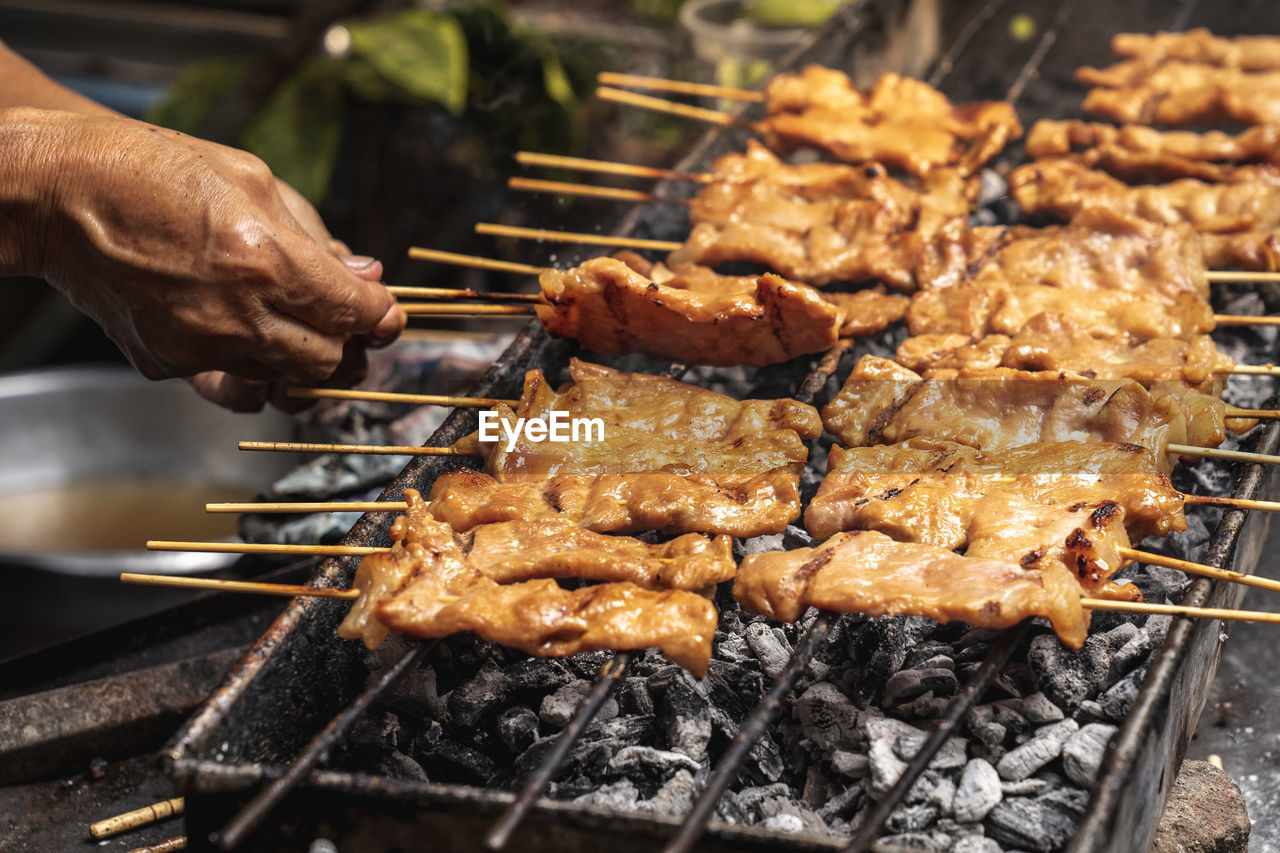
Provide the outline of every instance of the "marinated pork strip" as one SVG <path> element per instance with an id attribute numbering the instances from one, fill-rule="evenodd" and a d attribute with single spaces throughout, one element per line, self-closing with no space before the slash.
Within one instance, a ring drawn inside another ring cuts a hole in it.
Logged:
<path id="1" fill-rule="evenodd" d="M 1208 183 L 1188 178 L 1164 184 L 1131 186 L 1105 173 L 1068 160 L 1058 159 L 1027 164 L 1012 171 L 1009 190 L 1025 212 L 1033 215 L 1046 214 L 1067 220 L 1085 210 L 1107 208 L 1114 212 L 1172 226 L 1184 223 L 1202 235 L 1206 264 L 1211 268 L 1274 269 L 1280 259 L 1280 187 L 1255 167 L 1241 167 L 1234 183 Z M 1247 175 L 1254 179 L 1245 179 L 1245 169 L 1254 169 Z"/>
<path id="2" fill-rule="evenodd" d="M 839 338 L 858 337 L 878 333 L 903 317 L 909 304 L 907 297 L 885 293 L 881 286 L 852 292 L 817 292 L 821 299 L 835 306 L 839 317 Z M 731 276 L 718 274 L 708 267 L 695 264 L 676 264 L 672 267 L 652 262 L 630 252 L 616 252 L 615 257 L 640 274 L 660 283 L 681 288 L 692 293 L 707 292 L 755 292 L 759 276 Z"/>
<path id="3" fill-rule="evenodd" d="M 817 547 L 748 555 L 741 564 L 733 589 L 736 600 L 747 609 L 784 622 L 794 622 L 810 606 L 837 612 L 855 612 L 873 615 L 914 615 L 930 617 L 941 622 L 960 621 L 981 628 L 1007 628 L 1033 616 L 1047 617 L 1063 644 L 1078 649 L 1086 638 L 1090 614 L 1080 606 L 1080 586 L 1063 564 L 1035 565 L 1025 568 L 1013 561 L 960 555 L 944 547 L 896 541 L 873 530 L 837 534 Z"/>
<path id="4" fill-rule="evenodd" d="M 747 288 L 697 288 L 698 281 L 676 277 L 660 283 L 641 275 L 616 258 L 595 258 L 568 270 L 544 269 L 539 278 L 544 301 L 535 305 L 536 316 L 550 335 L 578 340 L 587 349 L 606 354 L 644 353 L 652 356 L 700 364 L 762 366 L 827 349 L 837 341 L 841 323 L 840 311 L 812 289 L 771 274 L 760 275 Z"/>
<path id="5" fill-rule="evenodd" d="M 814 147 L 844 162 L 874 161 L 921 176 L 939 166 L 953 166 L 971 174 L 1023 132 L 1013 107 L 1005 101 L 952 105 L 942 94 L 924 82 L 890 73 L 882 75 L 867 93 L 859 90 L 843 72 L 811 65 L 798 74 L 777 74 L 766 89 L 767 116 L 755 126 L 770 147 L 783 153 L 799 147 Z"/>
<path id="6" fill-rule="evenodd" d="M 1026 143 L 1026 152 L 1033 160 L 1068 156 L 1090 168 L 1097 168 L 1130 181 L 1155 181 L 1191 178 L 1212 182 L 1232 182 L 1242 178 L 1235 164 L 1252 162 L 1280 167 L 1280 125 L 1262 125 L 1251 127 L 1235 135 L 1214 131 L 1199 133 L 1184 131 L 1162 131 L 1142 125 L 1129 124 L 1120 126 L 1074 120 L 1039 120 L 1031 127 Z"/>
<path id="7" fill-rule="evenodd" d="M 501 482 L 481 472 L 465 469 L 440 476 L 430 491 L 431 515 L 460 531 L 509 520 L 563 520 L 589 530 L 605 533 L 631 533 L 652 530 L 670 534 L 696 533 L 721 534 L 745 538 L 785 532 L 786 525 L 800 517 L 799 479 L 790 469 L 776 469 L 722 484 L 707 476 L 654 472 L 590 477 L 570 474 L 539 480 Z"/>
<path id="8" fill-rule="evenodd" d="M 1179 383 L 1165 383 L 1149 391 L 1136 382 L 1094 380 L 1056 373 L 1036 373 L 999 368 L 987 371 L 939 373 L 929 380 L 893 362 L 865 355 L 856 365 L 841 390 L 822 411 L 827 429 L 846 445 L 892 444 L 922 436 L 961 443 L 988 452 L 1034 443 L 1068 441 L 1107 441 L 1139 444 L 1155 452 L 1163 473 L 1171 470 L 1174 461 L 1163 450 L 1170 443 L 1217 447 L 1224 437 L 1225 406 L 1220 400 L 1195 392 Z"/>
<path id="9" fill-rule="evenodd" d="M 962 230 L 978 191 L 978 182 L 950 168 L 934 169 L 914 187 L 890 177 L 877 162 L 858 167 L 820 162 L 790 167 L 758 143 L 751 142 L 745 154 L 729 154 L 715 161 L 713 181 L 698 192 L 688 208 L 692 230 L 684 246 L 670 257 L 673 265 L 697 264 L 712 265 L 738 260 L 760 264 L 787 278 L 819 287 L 840 280 L 880 279 L 902 290 L 912 288 L 911 255 L 919 244 L 945 229 Z"/>
<path id="10" fill-rule="evenodd" d="M 1000 367 L 1039 372 L 1066 372 L 1097 379 L 1131 379 L 1147 386 L 1160 381 L 1181 381 L 1207 394 L 1220 395 L 1223 384 L 1223 372 L 1235 362 L 1220 351 L 1209 335 L 1191 335 L 1190 339 L 1159 337 L 1133 343 L 1122 338 L 1093 337 L 1084 327 L 1061 315 L 1042 313 L 1031 317 L 1014 336 L 995 334 L 978 337 L 961 334 L 926 334 L 905 338 L 895 354 L 896 361 L 914 371 L 949 370 L 971 371 Z"/>
<path id="11" fill-rule="evenodd" d="M 1280 69 L 1280 36 L 1251 36 L 1217 37 L 1204 27 L 1181 32 L 1121 33 L 1112 37 L 1112 50 L 1117 56 L 1138 58 L 1153 64 L 1174 60 L 1254 71 Z"/>
<path id="12" fill-rule="evenodd" d="M 1171 126 L 1241 124 L 1257 125 L 1280 122 L 1280 71 L 1270 70 L 1251 72 L 1236 68 L 1214 66 L 1175 60 L 1154 65 L 1143 59 L 1129 59 L 1104 69 L 1081 68 L 1076 71 L 1076 79 L 1092 87 L 1082 104 L 1085 111 L 1121 123 L 1155 124 Z"/>
<path id="13" fill-rule="evenodd" d="M 592 581 L 629 582 L 648 589 L 673 589 L 702 590 L 732 578 L 736 572 L 731 539 L 723 534 L 712 539 L 690 533 L 660 544 L 648 544 L 627 536 L 613 536 L 588 530 L 565 519 L 512 520 L 475 527 L 458 536 L 469 562 L 488 578 L 500 584 L 547 578 L 577 578 Z"/>
<path id="14" fill-rule="evenodd" d="M 921 256 L 917 274 L 920 290 L 937 290 L 959 284 L 983 283 L 999 289 L 1011 283 L 1073 289 L 1103 290 L 1152 295 L 1175 301 L 1183 293 L 1208 301 L 1209 287 L 1201 239 L 1186 226 L 1164 226 L 1145 219 L 1119 215 L 1106 208 L 1087 208 L 1072 218 L 1068 225 L 1041 228 L 1019 227 L 1007 228 L 975 227 L 946 244 L 936 240 L 934 250 Z"/>
<path id="15" fill-rule="evenodd" d="M 919 437 L 899 444 L 831 449 L 826 476 L 805 513 L 805 527 L 819 540 L 852 529 L 877 529 L 899 539 L 959 548 L 968 545 L 974 513 L 982 506 L 998 507 L 1020 503 L 1057 509 L 1111 499 L 1123 509 L 1126 529 L 1133 540 L 1186 529 L 1183 495 L 1174 489 L 1151 452 L 1138 445 L 1114 442 L 1055 442 L 1024 445 L 987 453 L 962 444 Z"/>
<path id="16" fill-rule="evenodd" d="M 515 410 L 503 405 L 495 408 L 501 438 L 495 442 L 472 440 L 486 462 L 486 470 L 501 482 L 546 478 L 565 473 L 586 476 L 648 472 L 706 475 L 727 486 L 780 467 L 798 477 L 809 455 L 803 440 L 818 437 L 822 425 L 815 409 L 790 399 L 741 401 L 683 383 L 654 376 L 621 372 L 575 360 L 569 368 L 573 383 L 558 392 L 550 388 L 540 370 L 528 371 L 521 400 Z M 518 429 L 520 421 L 549 420 L 555 412 L 567 419 L 600 419 L 603 430 L 565 442 L 538 441 Z M 507 437 L 518 432 L 514 443 Z"/>
<path id="17" fill-rule="evenodd" d="M 1031 215 L 1048 214 L 1067 220 L 1086 209 L 1104 207 L 1116 213 L 1173 226 L 1184 224 L 1199 232 L 1228 233 L 1280 227 L 1280 185 L 1268 181 L 1266 174 L 1255 167 L 1250 175 L 1259 180 L 1238 180 L 1232 183 L 1214 184 L 1185 178 L 1168 183 L 1132 186 L 1102 172 L 1068 160 L 1046 160 L 1020 166 L 1010 175 L 1010 191 L 1024 211 Z"/>
<path id="18" fill-rule="evenodd" d="M 990 334 L 1017 335 L 1035 316 L 1047 313 L 1064 317 L 1091 336 L 1122 340 L 1135 343 L 1159 337 L 1192 339 L 1214 329 L 1213 312 L 1207 302 L 1187 292 L 1171 299 L 1148 293 L 974 281 L 936 290 L 920 291 L 914 295 L 906 313 L 907 326 L 912 335 L 937 334 L 959 334 L 979 337 Z"/>
<path id="19" fill-rule="evenodd" d="M 465 632 L 539 656 L 564 656 L 583 651 L 640 649 L 656 646 L 671 660 L 701 678 L 708 666 L 717 615 L 712 603 L 698 594 L 682 590 L 649 590 L 628 582 L 606 583 L 567 591 L 550 578 L 500 585 L 470 563 L 449 526 L 422 515 L 411 520 L 403 515 L 391 527 L 395 544 L 390 552 L 362 559 L 353 585 L 362 592 L 338 630 L 340 637 L 362 639 L 370 649 L 379 645 L 389 631 L 430 639 Z"/>

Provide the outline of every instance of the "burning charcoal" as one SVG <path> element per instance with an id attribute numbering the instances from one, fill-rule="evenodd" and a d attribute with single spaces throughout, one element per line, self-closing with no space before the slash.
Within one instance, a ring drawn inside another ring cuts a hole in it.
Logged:
<path id="1" fill-rule="evenodd" d="M 1136 629 L 1135 635 L 1113 653 L 1112 664 L 1113 670 L 1118 673 L 1125 673 L 1144 660 L 1154 646 L 1147 626 Z"/>
<path id="2" fill-rule="evenodd" d="M 1081 701 L 1094 695 L 1102 684 L 1110 667 L 1109 654 L 1105 640 L 1097 636 L 1089 638 L 1080 651 L 1071 650 L 1062 645 L 1053 634 L 1041 634 L 1032 640 L 1028 657 L 1039 678 L 1043 692 L 1056 704 L 1073 710 Z"/>
<path id="3" fill-rule="evenodd" d="M 788 796 L 789 787 L 783 783 L 774 783 L 767 785 L 746 787 L 737 792 L 729 792 L 722 801 L 722 806 L 727 803 L 729 807 L 723 814 L 734 822 L 753 823 L 763 819 L 760 810 L 761 803 L 770 798 Z M 737 815 L 737 818 L 729 818 L 730 814 Z"/>
<path id="4" fill-rule="evenodd" d="M 905 802 L 930 804 L 937 807 L 940 813 L 948 813 L 952 811 L 956 785 L 949 777 L 935 770 L 926 770 L 909 792 Z"/>
<path id="5" fill-rule="evenodd" d="M 797 815 L 786 813 L 771 816 L 765 819 L 762 823 L 763 828 L 776 831 L 790 833 L 798 833 L 803 831 L 805 827 L 803 822 Z"/>
<path id="6" fill-rule="evenodd" d="M 407 754 L 397 751 L 388 751 L 377 759 L 372 768 L 372 772 L 377 775 L 381 775 L 400 780 L 424 782 L 430 781 L 428 775 L 422 765 Z"/>
<path id="7" fill-rule="evenodd" d="M 639 794 L 635 785 L 629 779 L 623 779 L 615 783 L 603 785 L 588 793 L 573 798 L 574 803 L 584 805 L 626 811 L 634 808 L 639 798 Z"/>
<path id="8" fill-rule="evenodd" d="M 813 537 L 805 528 L 791 523 L 786 529 L 783 535 L 783 547 L 789 550 L 804 547 L 811 547 L 816 543 Z M 816 471 L 826 469 L 809 466 Z"/>
<path id="9" fill-rule="evenodd" d="M 1004 755 L 996 766 L 1001 777 L 1008 780 L 1017 781 L 1028 778 L 1037 770 L 1061 754 L 1063 746 L 1068 737 L 1077 732 L 1079 727 L 1074 719 L 1067 719 L 1061 722 L 1048 725 L 1037 730 L 1031 739 Z"/>
<path id="10" fill-rule="evenodd" d="M 888 739 L 881 739 L 872 741 L 869 751 L 869 759 L 871 774 L 871 792 L 878 796 L 882 796 L 890 790 L 905 771 L 907 764 L 896 756 Z"/>
<path id="11" fill-rule="evenodd" d="M 742 772 L 748 778 L 762 781 L 775 782 L 781 778 L 787 766 L 775 741 L 770 735 L 766 734 L 751 749 L 748 754 L 748 760 Z"/>
<path id="12" fill-rule="evenodd" d="M 763 553 L 771 551 L 783 550 L 783 534 L 771 534 L 746 539 L 736 538 L 734 542 L 734 558 L 739 561 L 746 555 Z"/>
<path id="13" fill-rule="evenodd" d="M 863 778 L 870 772 L 870 758 L 866 755 L 837 749 L 831 756 L 831 765 L 834 771 L 849 778 Z"/>
<path id="14" fill-rule="evenodd" d="M 974 758 L 966 764 L 953 800 L 952 809 L 956 820 L 963 822 L 977 822 L 983 820 L 1002 799 L 1002 793 L 999 776 L 995 768 L 984 759 Z"/>
<path id="15" fill-rule="evenodd" d="M 942 746 L 929 764 L 931 770 L 953 769 L 963 767 L 966 763 L 966 741 L 958 737 L 950 737 Z M 924 743 L 926 735 L 916 732 L 899 735 L 894 741 L 894 753 L 904 760 L 909 761 L 917 754 Z"/>
<path id="16" fill-rule="evenodd" d="M 975 705 L 970 708 L 966 715 L 966 724 L 970 732 L 990 750 L 999 750 L 1003 745 L 1008 733 L 1006 728 L 1001 724 L 995 721 L 995 710 L 993 705 Z"/>
<path id="17" fill-rule="evenodd" d="M 498 733 L 500 738 L 514 754 L 519 754 L 529 747 L 538 738 L 539 716 L 528 707 L 517 705 L 504 710 L 498 717 Z"/>
<path id="18" fill-rule="evenodd" d="M 664 784 L 652 798 L 640 804 L 648 811 L 658 814 L 669 815 L 684 815 L 692 806 L 695 793 L 695 777 L 689 770 L 680 769 Z"/>
<path id="19" fill-rule="evenodd" d="M 781 672 L 792 654 L 792 649 L 781 630 L 773 628 L 764 622 L 753 622 L 746 627 L 746 641 L 766 677 L 773 679 Z"/>
<path id="20" fill-rule="evenodd" d="M 936 695 L 952 695 L 959 686 L 955 674 L 951 669 L 935 668 L 922 668 L 902 670 L 890 677 L 885 687 L 884 698 L 885 705 L 891 707 L 901 705 L 927 692 L 932 692 Z"/>
<path id="21" fill-rule="evenodd" d="M 570 682 L 549 695 L 544 697 L 539 710 L 539 716 L 542 721 L 553 728 L 562 729 L 567 725 L 581 703 L 592 689 L 592 681 L 578 680 Z M 611 696 L 605 699 L 593 719 L 602 721 L 618 717 L 619 709 L 617 700 Z"/>
<path id="22" fill-rule="evenodd" d="M 581 652 L 570 656 L 564 659 L 564 663 L 568 665 L 579 677 L 590 681 L 594 681 L 601 669 L 613 659 L 615 652 L 605 651 Z"/>
<path id="23" fill-rule="evenodd" d="M 1064 713 L 1058 706 L 1054 704 L 1041 692 L 1035 692 L 1019 700 L 1009 700 L 1015 704 L 1022 715 L 1030 722 L 1037 725 L 1056 722 L 1064 720 Z"/>
<path id="24" fill-rule="evenodd" d="M 795 713 L 806 736 L 819 746 L 829 751 L 841 747 L 855 746 L 859 741 L 861 715 L 845 695 L 830 683 L 820 682 L 808 688 L 800 697 L 796 704 Z"/>
<path id="25" fill-rule="evenodd" d="M 984 822 L 988 836 L 1005 845 L 1022 849 L 1048 852 L 1064 846 L 1074 833 L 1076 820 L 1075 816 L 1063 811 L 1044 801 L 1022 797 L 1006 798 L 993 809 Z"/>
<path id="26" fill-rule="evenodd" d="M 1032 796 L 1044 792 L 1050 784 L 1047 780 L 1037 778 L 1030 778 L 1012 782 L 1002 782 L 1000 786 L 1003 796 Z"/>
<path id="27" fill-rule="evenodd" d="M 444 777 L 446 781 L 460 781 L 486 783 L 495 771 L 495 764 L 488 756 L 447 736 L 438 725 L 434 725 L 426 737 L 418 742 L 415 757 L 424 767 L 430 767 L 434 776 Z"/>
<path id="28" fill-rule="evenodd" d="M 947 848 L 947 853 L 1004 853 L 1000 844 L 993 840 L 982 836 L 971 835 L 958 839 Z"/>
<path id="29" fill-rule="evenodd" d="M 662 697 L 659 714 L 668 747 L 684 754 L 699 763 L 706 755 L 712 732 L 711 714 L 708 700 L 691 686 L 686 675 L 684 679 L 673 682 Z"/>
<path id="30" fill-rule="evenodd" d="M 656 712 L 652 696 L 649 692 L 647 679 L 636 677 L 626 677 L 615 692 L 621 713 L 629 715 L 635 714 L 652 715 Z"/>
<path id="31" fill-rule="evenodd" d="M 397 712 L 415 719 L 429 718 L 447 725 L 450 719 L 445 698 L 439 695 L 437 687 L 437 674 L 434 668 L 424 667 L 417 670 L 407 673 L 395 682 L 386 694 L 384 701 L 388 706 Z"/>
<path id="32" fill-rule="evenodd" d="M 864 794 L 863 786 L 859 784 L 851 784 L 831 797 L 819 808 L 819 813 L 831 827 L 833 816 L 845 813 L 856 807 Z"/>
<path id="33" fill-rule="evenodd" d="M 486 663 L 474 677 L 455 688 L 449 695 L 448 706 L 452 721 L 457 729 L 472 729 L 483 718 L 498 711 L 507 705 L 515 695 L 533 691 L 541 693 L 556 689 L 573 680 L 573 676 L 563 662 L 538 659 L 526 659 L 500 669 L 492 663 Z"/>
<path id="34" fill-rule="evenodd" d="M 1063 749 L 1063 764 L 1067 777 L 1077 784 L 1086 787 L 1093 785 L 1107 745 L 1118 729 L 1114 726 L 1102 723 L 1093 723 L 1084 726 L 1067 740 Z"/>
<path id="35" fill-rule="evenodd" d="M 1019 712 L 1019 700 L 1014 700 L 1005 700 L 992 703 L 992 709 L 995 721 L 1004 727 L 1007 732 L 1013 734 L 1016 739 L 1029 732 L 1033 727 L 1030 721 Z"/>
<path id="36" fill-rule="evenodd" d="M 895 810 L 885 822 L 885 830 L 892 834 L 923 831 L 932 826 L 939 817 L 940 809 L 934 804 L 922 803 L 917 805 L 902 806 Z"/>
<path id="37" fill-rule="evenodd" d="M 1145 666 L 1129 675 L 1105 691 L 1098 699 L 1099 705 L 1106 717 L 1118 721 L 1123 719 L 1129 712 L 1137 698 L 1142 681 L 1146 673 Z"/>
<path id="38" fill-rule="evenodd" d="M 790 818 L 784 824 L 797 828 L 782 830 L 790 832 L 806 832 L 824 834 L 828 831 L 826 824 L 818 814 L 802 804 L 794 802 L 789 791 L 784 795 L 769 797 L 759 801 L 758 812 L 765 826 L 770 826 L 770 822 L 780 818 Z"/>
<path id="39" fill-rule="evenodd" d="M 949 699 L 945 697 L 935 696 L 931 690 L 906 705 L 898 706 L 897 710 L 905 716 L 922 720 L 933 720 L 943 715 L 950 703 Z"/>
<path id="40" fill-rule="evenodd" d="M 1051 806 L 1065 812 L 1073 813 L 1077 819 L 1082 816 L 1088 804 L 1089 797 L 1088 792 L 1067 785 L 1057 776 L 1058 784 L 1050 786 L 1042 796 L 1038 797 L 1038 802 Z"/>
<path id="41" fill-rule="evenodd" d="M 699 768 L 698 763 L 682 753 L 645 746 L 636 745 L 626 747 L 616 753 L 609 762 L 610 772 L 627 775 L 629 779 L 639 777 L 644 779 L 667 778 L 677 769 L 682 767 L 696 772 Z"/>
<path id="42" fill-rule="evenodd" d="M 857 640 L 858 650 L 867 656 L 866 671 L 861 677 L 870 690 L 887 681 L 891 675 L 901 669 L 911 648 L 933 631 L 936 625 L 932 620 L 922 617 L 898 617 L 869 620 L 863 624 Z"/>
<path id="43" fill-rule="evenodd" d="M 930 643 L 922 643 L 911 649 L 904 663 L 904 669 L 918 669 L 941 668 L 954 671 L 954 662 L 951 656 L 953 649 L 949 644 L 934 642 Z"/>
<path id="44" fill-rule="evenodd" d="M 945 843 L 941 843 L 931 835 L 918 832 L 907 832 L 898 834 L 883 836 L 878 840 L 877 847 L 890 850 L 908 850 L 920 853 L 943 853 L 946 848 Z"/>

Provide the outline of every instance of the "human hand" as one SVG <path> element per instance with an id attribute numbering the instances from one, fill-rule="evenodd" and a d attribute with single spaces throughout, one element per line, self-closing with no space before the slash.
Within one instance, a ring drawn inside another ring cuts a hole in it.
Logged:
<path id="1" fill-rule="evenodd" d="M 28 173 L 43 189 L 25 259 L 29 272 L 47 279 L 100 324 L 142 373 L 151 378 L 193 375 L 214 369 L 259 382 L 280 378 L 309 383 L 328 379 L 342 362 L 347 341 L 358 334 L 389 341 L 404 327 L 404 315 L 377 280 L 382 269 L 374 261 L 354 271 L 312 236 L 320 222 L 301 223 L 266 166 L 252 155 L 132 120 L 36 110 L 8 110 L 6 124 L 18 123 L 27 143 Z"/>

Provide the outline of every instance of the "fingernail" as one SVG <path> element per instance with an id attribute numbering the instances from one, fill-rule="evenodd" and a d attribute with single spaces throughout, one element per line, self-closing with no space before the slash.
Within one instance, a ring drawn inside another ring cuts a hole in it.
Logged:
<path id="1" fill-rule="evenodd" d="M 358 272 L 369 268 L 377 260 L 371 256 L 349 255 L 342 258 L 343 263 L 350 269 Z"/>

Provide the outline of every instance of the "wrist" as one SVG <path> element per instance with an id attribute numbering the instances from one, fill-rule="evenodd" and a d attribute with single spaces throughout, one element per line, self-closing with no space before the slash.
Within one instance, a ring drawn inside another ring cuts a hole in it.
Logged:
<path id="1" fill-rule="evenodd" d="M 67 155 L 60 140 L 64 138 L 63 127 L 68 116 L 64 113 L 23 107 L 0 109 L 0 150 L 6 153 L 0 160 L 0 276 L 18 275 L 43 277 L 48 239 L 56 205 L 58 179 L 62 171 L 58 163 Z"/>

